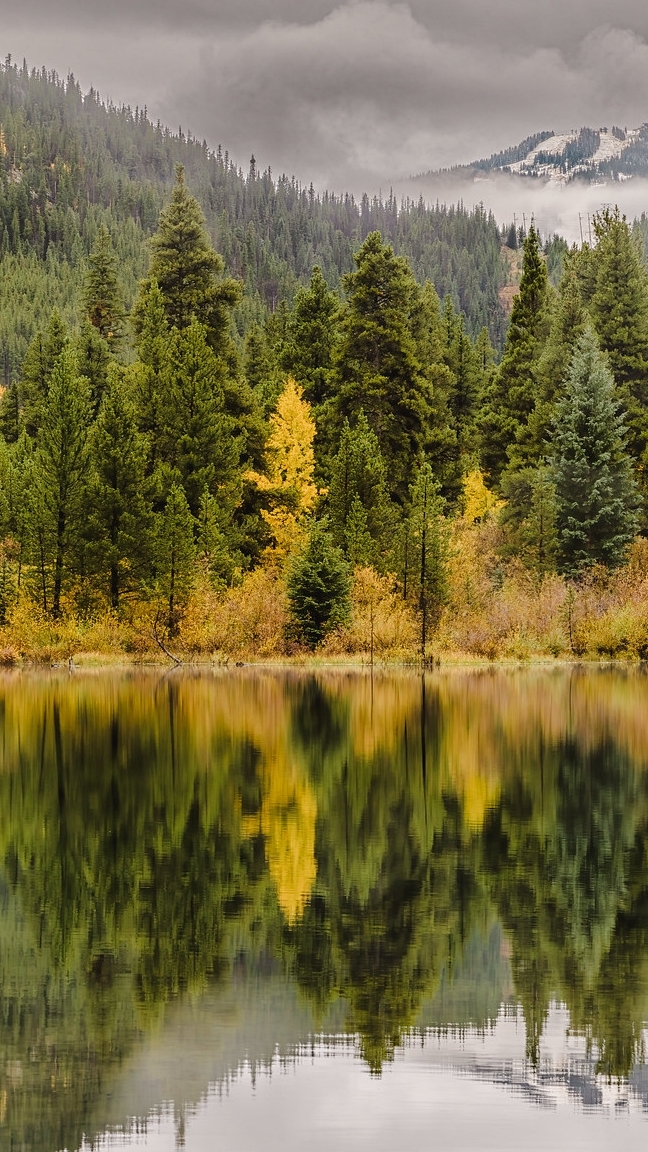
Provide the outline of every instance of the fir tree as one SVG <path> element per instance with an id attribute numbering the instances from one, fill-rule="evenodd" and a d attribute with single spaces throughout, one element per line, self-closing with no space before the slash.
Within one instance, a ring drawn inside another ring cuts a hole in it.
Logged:
<path id="1" fill-rule="evenodd" d="M 451 300 L 447 298 L 445 311 L 442 316 L 439 298 L 432 283 L 427 280 L 415 297 L 411 315 L 412 332 L 416 343 L 417 354 L 427 386 L 427 397 L 430 411 L 427 441 L 428 454 L 436 477 L 449 500 L 457 497 L 460 487 L 460 450 L 455 419 L 452 406 L 457 382 L 449 362 L 449 345 L 453 343 L 456 318 Z"/>
<path id="2" fill-rule="evenodd" d="M 542 256 L 537 232 L 533 223 L 524 244 L 523 272 L 519 293 L 515 298 L 501 364 L 498 372 L 484 395 L 484 403 L 478 419 L 481 445 L 480 454 L 484 468 L 493 481 L 498 481 L 507 462 L 509 446 L 515 442 L 533 410 L 537 395 L 537 368 L 549 330 L 549 310 L 550 290 L 545 263 Z"/>
<path id="3" fill-rule="evenodd" d="M 255 323 L 250 328 L 246 336 L 243 360 L 245 378 L 261 411 L 267 414 L 275 407 L 282 388 L 283 382 L 277 368 L 276 360 L 271 351 L 263 328 Z"/>
<path id="4" fill-rule="evenodd" d="M 558 537 L 558 559 L 560 571 L 575 575 L 597 562 L 613 568 L 622 563 L 637 527 L 637 492 L 629 459 L 624 450 L 624 427 L 615 398 L 614 380 L 599 349 L 595 335 L 589 329 L 579 340 L 568 374 L 564 396 L 558 406 L 553 444 L 553 475 L 556 491 L 556 525 Z"/>
<path id="5" fill-rule="evenodd" d="M 227 518 L 217 500 L 205 489 L 202 494 L 200 502 L 197 526 L 197 556 L 211 583 L 216 587 L 221 588 L 230 581 L 234 571 L 236 559 L 231 550 L 231 530 L 224 530 L 223 523 Z"/>
<path id="6" fill-rule="evenodd" d="M 145 498 L 146 482 L 147 439 L 138 431 L 135 405 L 118 370 L 113 367 L 108 388 L 103 398 L 98 417 L 91 434 L 91 452 L 92 474 L 88 496 L 88 533 L 94 569 L 103 578 L 112 609 L 118 609 L 122 595 L 137 588 L 145 575 L 150 555 L 150 508 Z"/>
<path id="7" fill-rule="evenodd" d="M 86 316 L 89 322 L 111 349 L 116 347 L 123 335 L 124 313 L 117 271 L 117 259 L 108 230 L 102 223 L 89 256 L 89 265 L 84 288 L 84 303 Z"/>
<path id="8" fill-rule="evenodd" d="M 320 523 L 313 526 L 306 548 L 298 555 L 289 572 L 287 580 L 288 600 L 292 617 L 299 635 L 309 647 L 314 648 L 323 640 L 328 632 L 348 619 L 350 608 L 351 573 L 348 565 L 339 549 L 334 546 L 325 524 Z"/>
<path id="9" fill-rule="evenodd" d="M 196 550 L 194 540 L 194 521 L 181 485 L 172 484 L 163 512 L 158 514 L 154 554 L 158 589 L 163 599 L 166 626 L 169 636 L 173 637 L 178 634 L 181 615 L 194 582 Z"/>
<path id="10" fill-rule="evenodd" d="M 170 327 L 187 328 L 194 319 L 205 327 L 211 347 L 218 353 L 226 352 L 230 342 L 229 333 L 231 310 L 241 297 L 241 285 L 232 279 L 223 279 L 224 260 L 213 248 L 206 230 L 202 210 L 186 187 L 183 165 L 178 165 L 171 203 L 160 215 L 158 229 L 151 242 L 152 254 L 149 276 L 157 282 L 163 299 L 166 317 Z"/>
<path id="11" fill-rule="evenodd" d="M 149 468 L 152 472 L 157 466 L 162 438 L 162 402 L 166 386 L 163 376 L 170 356 L 171 337 L 167 323 L 162 295 L 156 282 L 152 279 L 141 290 L 134 313 L 135 317 L 137 361 L 127 369 L 127 380 L 136 400 L 140 430 L 148 435 L 150 448 Z"/>
<path id="12" fill-rule="evenodd" d="M 370 427 L 377 437 L 385 461 L 391 495 L 402 502 L 406 500 L 413 459 L 426 443 L 430 413 L 428 391 L 416 350 L 410 319 L 416 288 L 406 260 L 395 257 L 391 247 L 383 244 L 379 233 L 371 233 L 355 256 L 357 270 L 345 277 L 344 286 L 348 296 L 348 306 L 342 318 L 340 346 L 336 354 L 336 392 L 332 407 L 333 427 L 341 429 L 344 418 L 354 419 L 363 408 Z M 332 430 L 329 426 L 324 432 L 330 439 Z"/>

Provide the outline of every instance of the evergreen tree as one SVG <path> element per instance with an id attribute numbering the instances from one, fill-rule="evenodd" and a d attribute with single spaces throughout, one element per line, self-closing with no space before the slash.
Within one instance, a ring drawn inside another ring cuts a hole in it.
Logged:
<path id="1" fill-rule="evenodd" d="M 262 412 L 267 414 L 275 407 L 283 385 L 274 356 L 271 351 L 263 328 L 255 323 L 250 328 L 246 336 L 243 359 L 245 378 Z"/>
<path id="2" fill-rule="evenodd" d="M 352 567 L 372 565 L 375 561 L 375 543 L 370 534 L 367 513 L 357 494 L 353 498 L 353 500 L 345 522 L 344 541 L 344 553 Z"/>
<path id="3" fill-rule="evenodd" d="M 181 485 L 172 484 L 163 512 L 157 514 L 157 526 L 154 555 L 158 588 L 163 599 L 166 626 L 169 636 L 173 637 L 178 634 L 181 615 L 194 582 L 196 550 L 194 540 L 194 521 Z"/>
<path id="4" fill-rule="evenodd" d="M 391 247 L 383 244 L 380 234 L 376 232 L 369 235 L 354 258 L 358 270 L 345 276 L 344 283 L 349 302 L 341 320 L 341 339 L 336 355 L 336 392 L 331 409 L 332 427 L 324 428 L 324 434 L 331 443 L 333 429 L 341 430 L 344 418 L 354 419 L 363 408 L 370 427 L 376 435 L 385 461 L 391 496 L 406 501 L 413 460 L 426 443 L 429 429 L 430 406 L 426 382 L 417 356 L 410 318 L 416 287 L 406 261 L 395 256 Z"/>
<path id="5" fill-rule="evenodd" d="M 594 253 L 596 276 L 595 286 L 590 305 L 590 313 L 603 351 L 607 353 L 609 364 L 627 412 L 628 450 L 635 461 L 642 462 L 648 443 L 648 282 L 639 251 L 625 219 L 616 208 L 613 212 L 607 209 L 593 218 L 597 243 Z"/>
<path id="6" fill-rule="evenodd" d="M 319 406 L 328 398 L 330 392 L 336 334 L 336 315 L 340 307 L 340 301 L 337 295 L 329 290 L 320 268 L 317 264 L 313 269 L 309 287 L 297 291 L 287 327 L 286 341 L 281 353 L 280 362 L 282 367 L 302 385 L 305 397 L 314 407 L 316 420 Z"/>
<path id="7" fill-rule="evenodd" d="M 214 496 L 217 492 L 236 503 L 238 493 L 240 445 L 233 433 L 232 421 L 224 411 L 223 366 L 209 346 L 205 329 L 194 320 L 186 329 L 172 331 L 168 351 L 168 359 L 161 373 L 160 419 L 161 423 L 161 458 L 182 484 L 192 515 L 197 516 L 203 490 L 207 488 Z"/>
<path id="8" fill-rule="evenodd" d="M 299 635 L 309 647 L 314 648 L 323 640 L 328 632 L 348 619 L 350 608 L 351 573 L 343 554 L 333 543 L 325 524 L 320 523 L 313 526 L 306 548 L 296 558 L 288 574 L 287 583 L 288 600 L 292 617 Z"/>
<path id="9" fill-rule="evenodd" d="M 226 518 L 217 500 L 205 489 L 202 494 L 199 509 L 197 527 L 197 555 L 203 569 L 215 587 L 220 587 L 229 582 L 234 572 L 236 559 L 231 550 L 231 527 L 227 524 L 225 529 L 223 523 Z"/>
<path id="10" fill-rule="evenodd" d="M 20 388 L 20 404 L 22 411 L 22 424 L 29 435 L 34 437 L 40 425 L 44 404 L 47 397 L 51 378 L 54 368 L 69 339 L 67 328 L 56 311 L 52 315 L 45 333 L 36 336 L 29 347 L 23 364 Z"/>
<path id="11" fill-rule="evenodd" d="M 439 487 L 428 462 L 421 462 L 418 468 L 411 489 L 411 502 L 408 521 L 406 563 L 407 567 L 406 584 L 409 596 L 415 600 L 419 613 L 421 632 L 421 656 L 425 661 L 427 640 L 438 623 L 442 607 L 447 597 L 448 532 L 443 516 L 444 501 L 439 494 Z"/>
<path id="12" fill-rule="evenodd" d="M 519 294 L 515 297 L 501 365 L 489 388 L 485 391 L 483 406 L 478 420 L 481 444 L 480 452 L 483 466 L 493 481 L 498 481 L 507 462 L 509 446 L 514 443 L 533 411 L 537 395 L 537 370 L 549 329 L 549 310 L 550 290 L 545 263 L 542 256 L 538 234 L 533 223 L 524 244 L 523 272 Z"/>
<path id="13" fill-rule="evenodd" d="M 145 574 L 150 557 L 150 508 L 145 498 L 146 480 L 147 439 L 138 431 L 135 405 L 118 370 L 113 367 L 108 388 L 103 398 L 98 417 L 91 434 L 91 452 L 92 474 L 88 495 L 88 533 L 94 569 L 102 578 L 113 609 L 118 609 L 122 595 L 137 588 Z"/>
<path id="14" fill-rule="evenodd" d="M 589 329 L 579 340 L 568 374 L 565 393 L 558 406 L 553 444 L 553 475 L 556 491 L 556 525 L 558 537 L 558 558 L 560 570 L 568 574 L 576 574 L 597 562 L 613 568 L 622 563 L 637 527 L 637 492 L 629 459 L 625 452 L 624 439 L 625 431 L 615 398 L 614 380 L 599 349 L 595 335 Z"/>
<path id="15" fill-rule="evenodd" d="M 330 513 L 331 533 L 336 544 L 351 558 L 347 549 L 350 530 L 349 519 L 356 504 L 364 511 L 364 531 L 368 534 L 367 560 L 380 566 L 381 558 L 385 556 L 390 547 L 389 532 L 393 519 L 393 510 L 387 489 L 386 469 L 376 436 L 370 429 L 362 409 L 353 428 L 345 419 L 338 451 L 331 468 L 331 480 L 328 493 L 328 506 Z M 353 519 L 358 520 L 359 512 L 356 506 Z"/>
<path id="16" fill-rule="evenodd" d="M 140 429 L 149 437 L 150 453 L 149 467 L 152 472 L 157 467 L 162 439 L 162 400 L 165 393 L 166 382 L 162 380 L 170 354 L 171 337 L 166 319 L 162 295 L 156 282 L 152 279 L 141 290 L 134 312 L 136 335 L 137 361 L 127 369 L 127 380 L 136 400 Z"/>
<path id="17" fill-rule="evenodd" d="M 76 343 L 79 374 L 87 379 L 94 415 L 98 413 L 101 401 L 108 384 L 108 372 L 111 361 L 110 349 L 107 342 L 88 321 L 82 328 Z"/>
<path id="18" fill-rule="evenodd" d="M 86 476 L 91 409 L 87 383 L 78 373 L 76 358 L 70 346 L 64 348 L 53 369 L 36 444 L 36 454 L 32 500 L 32 526 L 42 581 L 43 603 L 57 619 L 61 614 L 61 598 L 65 584 L 71 574 L 84 525 L 82 515 Z"/>
<path id="19" fill-rule="evenodd" d="M 117 273 L 117 259 L 108 230 L 103 223 L 99 229 L 89 257 L 89 265 L 84 288 L 84 303 L 86 316 L 89 322 L 111 349 L 116 347 L 123 335 L 124 313 Z"/>
<path id="20" fill-rule="evenodd" d="M 503 549 L 505 555 L 518 557 L 541 577 L 555 570 L 557 546 L 556 513 L 556 495 L 552 468 L 543 461 L 536 468 L 529 467 L 506 471 L 502 476 L 501 489 L 506 502 L 500 514 L 500 521 L 507 535 L 507 542 Z"/>
<path id="21" fill-rule="evenodd" d="M 427 281 L 416 295 L 411 314 L 412 331 L 416 344 L 417 355 L 426 381 L 428 402 L 430 406 L 428 440 L 428 454 L 436 477 L 448 499 L 455 499 L 460 490 L 460 451 L 456 424 L 453 411 L 453 403 L 457 381 L 449 363 L 449 345 L 453 343 L 456 318 L 452 301 L 448 297 L 443 316 L 438 295 L 431 281 Z"/>
<path id="22" fill-rule="evenodd" d="M 205 327 L 211 347 L 218 353 L 226 352 L 230 342 L 229 334 L 231 310 L 241 297 L 241 285 L 232 279 L 223 279 L 224 260 L 213 248 L 206 230 L 202 210 L 186 186 L 183 165 L 176 165 L 176 179 L 171 202 L 160 215 L 158 229 L 151 242 L 152 254 L 149 276 L 157 282 L 163 299 L 166 317 L 170 327 L 187 328 L 194 319 Z"/>

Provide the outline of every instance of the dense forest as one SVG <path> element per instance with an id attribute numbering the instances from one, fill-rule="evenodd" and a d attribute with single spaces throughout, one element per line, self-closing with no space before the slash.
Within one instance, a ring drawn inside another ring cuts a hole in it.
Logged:
<path id="1" fill-rule="evenodd" d="M 504 1001 L 524 1014 L 528 1060 L 537 1065 L 549 1007 L 554 998 L 568 1006 L 573 1033 L 585 1037 L 593 1065 L 589 1081 L 582 1052 L 570 1088 L 592 1107 L 595 1069 L 606 1078 L 626 1077 L 643 1057 L 643 1027 L 648 1002 L 646 836 L 648 828 L 645 685 L 642 675 L 508 672 L 389 677 L 286 676 L 248 669 L 239 675 L 119 676 L 29 676 L 29 693 L 9 674 L 0 683 L 0 854 L 6 869 L 0 893 L 0 1039 L 5 1059 L 0 1070 L 3 1134 L 10 1148 L 75 1148 L 124 1122 L 115 1081 L 133 1075 L 128 1056 L 182 996 L 202 1015 L 201 994 L 238 989 L 238 997 L 210 1033 L 209 1050 L 218 1048 L 215 1035 L 230 1035 L 254 986 L 266 990 L 269 975 L 280 974 L 310 1011 L 310 1032 L 346 1036 L 375 1075 L 406 1036 L 449 1026 L 488 1029 Z M 436 996 L 457 987 L 467 955 L 498 921 L 506 934 L 509 975 L 498 965 L 481 1003 L 465 997 L 449 1020 Z M 220 1073 L 224 1084 L 237 1072 L 237 1061 L 261 1062 L 256 1037 L 248 1034 Z M 295 999 L 284 995 L 282 1036 L 297 1042 Z M 147 1098 L 130 1103 L 130 1116 L 162 1103 Z M 200 1061 L 203 1078 L 189 1107 L 203 1095 L 210 1074 Z"/>
<path id="2" fill-rule="evenodd" d="M 7 373 L 0 408 L 0 616 L 6 659 L 67 657 L 93 649 L 141 657 L 161 648 L 172 659 L 299 655 L 317 648 L 332 654 L 429 658 L 430 650 L 481 656 L 648 654 L 647 551 L 642 534 L 648 526 L 648 285 L 642 251 L 643 223 L 632 229 L 618 211 L 605 210 L 593 220 L 592 243 L 571 251 L 557 238 L 544 248 L 535 227 L 501 236 L 484 212 L 361 204 L 317 197 L 289 182 L 235 171 L 227 156 L 150 124 L 145 113 L 113 109 L 44 73 L 28 73 L 7 62 L 1 72 L 0 326 L 4 326 Z M 503 313 L 489 310 L 503 265 L 520 274 L 501 354 L 492 340 Z M 459 269 L 472 267 L 481 288 L 471 298 Z"/>
<path id="3" fill-rule="evenodd" d="M 56 307 L 64 318 L 78 324 L 82 315 L 82 282 L 90 250 L 101 225 L 107 227 L 119 257 L 119 274 L 126 304 L 131 305 L 148 260 L 147 244 L 174 181 L 174 164 L 182 163 L 205 216 L 207 228 L 230 273 L 244 283 L 244 296 L 234 313 L 237 330 L 243 335 L 252 321 L 265 318 L 281 300 L 290 300 L 318 264 L 330 287 L 338 289 L 343 275 L 353 269 L 352 253 L 369 233 L 378 229 L 399 254 L 407 256 L 417 279 L 432 278 L 442 298 L 449 294 L 473 336 L 486 324 L 494 343 L 501 346 L 506 320 L 497 294 L 505 279 L 498 229 L 493 218 L 480 209 L 426 207 L 422 202 L 399 205 L 391 194 L 387 202 L 317 193 L 291 179 L 257 171 L 254 158 L 245 174 L 220 147 L 215 153 L 183 130 L 176 134 L 149 120 L 146 109 L 107 107 L 93 90 L 84 95 L 72 77 L 62 82 L 54 74 L 18 68 L 9 57 L 0 70 L 0 371 L 6 383 L 16 378 L 28 343 Z"/>

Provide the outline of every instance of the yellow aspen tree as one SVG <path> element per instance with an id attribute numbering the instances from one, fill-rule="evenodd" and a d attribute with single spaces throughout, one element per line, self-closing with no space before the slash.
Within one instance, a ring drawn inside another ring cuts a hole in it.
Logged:
<path id="1" fill-rule="evenodd" d="M 248 478 L 254 481 L 260 489 L 270 493 L 273 507 L 263 510 L 262 514 L 272 533 L 274 545 L 269 551 L 271 560 L 282 560 L 290 554 L 302 540 L 305 528 L 305 521 L 314 508 L 319 492 L 313 480 L 315 465 L 313 444 L 316 428 L 310 405 L 303 397 L 303 388 L 292 378 L 288 376 L 278 400 L 276 409 L 270 418 L 270 434 L 267 445 L 266 474 L 249 473 Z"/>

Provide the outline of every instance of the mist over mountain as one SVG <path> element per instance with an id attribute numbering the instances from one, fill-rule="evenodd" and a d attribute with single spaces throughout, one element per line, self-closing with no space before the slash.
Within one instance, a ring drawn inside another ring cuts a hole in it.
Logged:
<path id="1" fill-rule="evenodd" d="M 571 242 L 581 242 L 590 238 L 591 216 L 604 207 L 618 205 L 630 220 L 648 211 L 648 124 L 636 128 L 604 127 L 599 128 L 583 127 L 561 132 L 541 131 L 506 149 L 470 163 L 423 173 L 396 186 L 400 195 L 421 195 L 428 201 L 482 203 L 501 223 L 516 218 L 522 223 L 533 216 L 541 232 L 546 235 L 557 232 Z"/>

